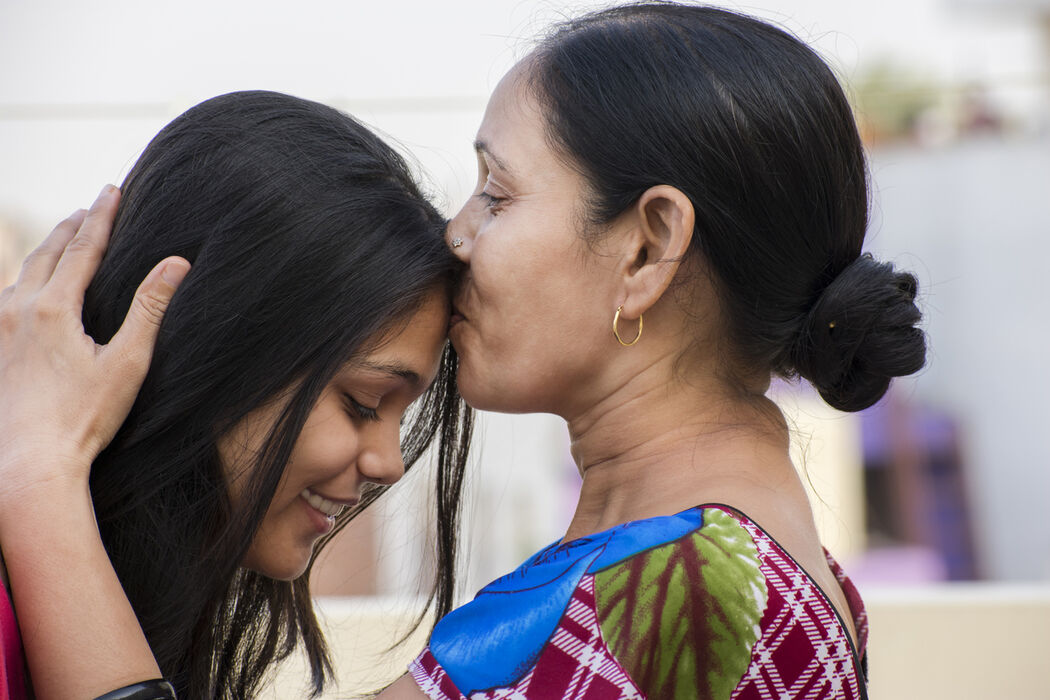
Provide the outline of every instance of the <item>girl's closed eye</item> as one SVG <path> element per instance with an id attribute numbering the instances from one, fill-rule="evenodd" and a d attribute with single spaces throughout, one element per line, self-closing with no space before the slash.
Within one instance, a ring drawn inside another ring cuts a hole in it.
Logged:
<path id="1" fill-rule="evenodd" d="M 356 400 L 348 393 L 344 393 L 343 395 L 347 405 L 348 411 L 352 416 L 367 421 L 373 422 L 380 420 L 377 411 L 378 407 L 374 408 L 369 407 L 362 404 Z"/>

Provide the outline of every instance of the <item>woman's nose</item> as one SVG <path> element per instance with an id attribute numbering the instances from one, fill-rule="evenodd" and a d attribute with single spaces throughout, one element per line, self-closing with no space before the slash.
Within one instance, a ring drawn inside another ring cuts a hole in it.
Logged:
<path id="1" fill-rule="evenodd" d="M 469 210 L 469 202 L 448 224 L 446 230 L 446 241 L 452 251 L 461 262 L 469 263 L 473 243 L 475 226 L 472 220 L 472 214 Z"/>
<path id="2" fill-rule="evenodd" d="M 372 482 L 389 485 L 398 481 L 404 474 L 405 468 L 400 446 L 400 432 L 399 425 L 396 421 L 389 425 L 381 424 L 373 426 L 375 430 L 369 437 L 357 460 L 358 471 L 363 478 Z"/>

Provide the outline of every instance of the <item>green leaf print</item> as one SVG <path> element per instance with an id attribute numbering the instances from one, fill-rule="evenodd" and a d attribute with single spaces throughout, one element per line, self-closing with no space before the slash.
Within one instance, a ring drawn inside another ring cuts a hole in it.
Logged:
<path id="1" fill-rule="evenodd" d="M 700 698 L 714 700 L 727 700 L 749 666 L 752 648 L 760 636 L 759 626 L 768 596 L 755 545 L 750 535 L 732 516 L 717 508 L 706 508 L 702 528 L 676 541 L 638 554 L 595 574 L 595 588 L 599 622 L 607 645 L 648 698 Z"/>

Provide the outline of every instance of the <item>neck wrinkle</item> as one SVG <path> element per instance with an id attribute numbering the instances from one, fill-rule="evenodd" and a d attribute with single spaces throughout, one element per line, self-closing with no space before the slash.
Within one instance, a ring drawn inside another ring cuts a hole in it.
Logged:
<path id="1" fill-rule="evenodd" d="M 731 395 L 723 383 L 708 375 L 706 380 L 674 377 L 674 357 L 668 354 L 635 373 L 578 416 L 568 419 L 572 454 L 583 479 L 577 510 L 565 537 L 566 541 L 633 520 L 677 512 L 699 504 L 705 493 L 719 493 L 717 486 L 735 482 L 757 482 L 773 475 L 764 466 L 773 463 L 782 472 L 784 464 L 790 465 L 788 428 L 776 405 L 763 396 L 745 397 Z"/>

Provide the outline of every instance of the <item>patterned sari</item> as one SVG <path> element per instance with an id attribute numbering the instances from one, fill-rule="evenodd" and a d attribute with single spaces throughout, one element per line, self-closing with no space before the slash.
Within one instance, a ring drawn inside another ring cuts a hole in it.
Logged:
<path id="1" fill-rule="evenodd" d="M 829 554 L 827 558 L 848 600 L 858 638 L 857 649 L 832 603 L 814 581 L 770 536 L 746 516 L 724 505 L 707 505 L 670 515 L 632 522 L 570 542 L 552 544 L 528 559 L 520 568 L 483 588 L 473 601 L 450 613 L 437 624 L 428 647 L 409 668 L 417 684 L 434 700 L 559 699 L 695 698 L 728 700 L 807 698 L 866 699 L 865 656 L 867 621 L 859 595 Z"/>

